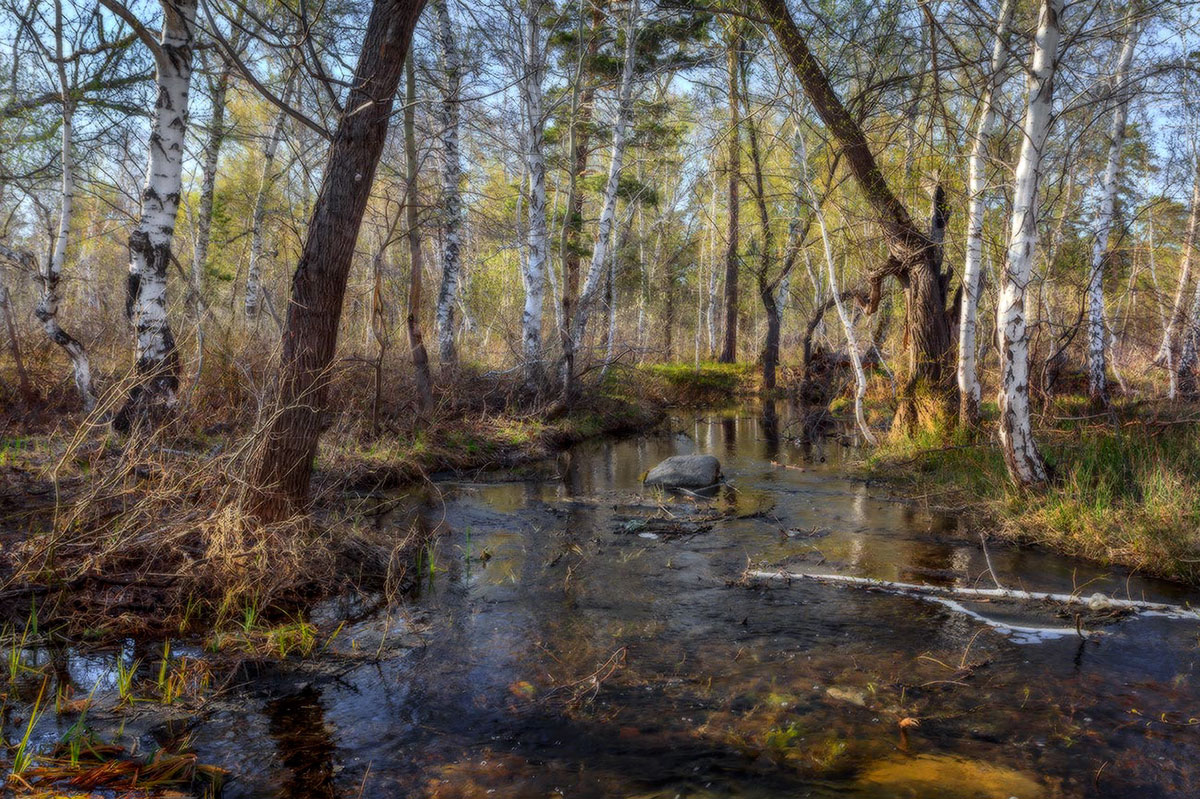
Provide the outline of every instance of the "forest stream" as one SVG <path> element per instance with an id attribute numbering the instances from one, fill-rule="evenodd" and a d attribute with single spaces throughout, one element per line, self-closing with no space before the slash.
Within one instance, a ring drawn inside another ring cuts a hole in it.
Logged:
<path id="1" fill-rule="evenodd" d="M 86 722 L 102 737 L 146 750 L 186 735 L 200 761 L 229 770 L 224 797 L 683 797 L 1191 797 L 1200 781 L 1200 685 L 1195 672 L 1200 624 L 1160 616 L 1087 613 L 1080 621 L 1056 606 L 966 601 L 957 604 L 818 581 L 743 580 L 747 568 L 817 571 L 939 586 L 995 586 L 1196 604 L 1195 592 L 1034 550 L 986 542 L 964 521 L 889 498 L 885 489 L 847 475 L 856 451 L 841 437 L 801 446 L 789 409 L 782 406 L 678 414 L 654 433 L 582 444 L 534 468 L 439 478 L 430 489 L 366 498 L 375 523 L 400 535 L 415 523 L 440 531 L 418 564 L 420 590 L 406 602 L 364 613 L 362 600 L 328 603 L 315 615 L 319 628 L 333 634 L 309 659 L 243 663 L 231 677 L 214 676 L 211 695 L 173 706 L 137 701 L 116 708 L 115 696 L 130 667 L 152 684 L 166 650 L 170 664 L 204 662 L 207 652 L 196 644 L 130 641 L 118 651 L 65 646 L 21 652 L 28 664 L 51 663 L 54 679 L 95 700 Z M 640 476 L 669 454 L 710 453 L 720 458 L 727 483 L 711 498 L 644 490 Z M 47 711 L 38 719 L 30 741 L 45 750 L 75 722 Z M 20 740 L 30 708 L 17 708 L 4 718 L 8 741 Z"/>

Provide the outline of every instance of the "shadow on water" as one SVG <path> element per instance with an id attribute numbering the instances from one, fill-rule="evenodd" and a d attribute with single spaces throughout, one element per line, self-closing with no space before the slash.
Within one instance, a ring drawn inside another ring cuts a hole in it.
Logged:
<path id="1" fill-rule="evenodd" d="M 1044 608 L 972 605 L 967 613 L 914 598 L 813 583 L 746 585 L 737 582 L 748 564 L 953 586 L 1004 585 L 1061 592 L 1075 588 L 1173 601 L 1197 598 L 1175 586 L 1114 573 L 1041 552 L 991 545 L 986 556 L 977 534 L 959 520 L 881 498 L 842 470 L 856 453 L 839 438 L 814 439 L 787 407 L 759 406 L 674 419 L 666 431 L 574 447 L 534 472 L 489 474 L 484 481 L 443 480 L 423 498 L 380 497 L 379 529 L 404 533 L 416 523 L 441 533 L 424 557 L 425 589 L 410 602 L 345 626 L 323 661 L 246 675 L 239 687 L 194 721 L 192 742 L 202 759 L 233 770 L 226 797 L 618 797 L 672 798 L 811 796 L 894 797 L 1160 797 L 1197 795 L 1200 742 L 1195 721 L 1197 632 L 1192 625 L 1164 618 L 1111 619 L 1086 641 L 1072 635 L 1030 643 L 980 622 L 986 614 L 1073 629 Z M 664 457 L 690 453 L 717 454 L 728 482 L 713 499 L 643 490 L 638 477 Z M 59 668 L 78 686 L 104 669 L 78 654 Z"/>

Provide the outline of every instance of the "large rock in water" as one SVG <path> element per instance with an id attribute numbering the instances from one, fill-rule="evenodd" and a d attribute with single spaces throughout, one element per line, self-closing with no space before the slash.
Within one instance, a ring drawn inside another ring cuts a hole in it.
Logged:
<path id="1" fill-rule="evenodd" d="M 669 457 L 650 470 L 646 476 L 644 483 L 649 486 L 677 487 L 682 488 L 704 488 L 716 485 L 721 475 L 719 459 L 710 455 L 686 455 Z"/>

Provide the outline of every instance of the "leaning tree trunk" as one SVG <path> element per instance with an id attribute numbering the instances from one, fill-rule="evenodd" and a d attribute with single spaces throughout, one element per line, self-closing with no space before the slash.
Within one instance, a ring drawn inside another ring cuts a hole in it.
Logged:
<path id="1" fill-rule="evenodd" d="M 417 393 L 417 408 L 419 417 L 423 417 L 433 408 L 432 377 L 420 322 L 423 288 L 423 257 L 421 247 L 418 212 L 419 203 L 418 190 L 418 156 L 415 132 L 415 113 L 416 85 L 413 59 L 410 53 L 408 60 L 406 88 L 403 119 L 406 162 L 406 181 L 405 204 L 408 246 L 410 257 L 410 278 L 406 325 Z"/>
<path id="2" fill-rule="evenodd" d="M 368 22 L 357 69 L 332 141 L 320 190 L 294 277 L 282 344 L 282 354 L 272 411 L 252 465 L 247 510 L 261 521 L 279 520 L 305 510 L 328 384 L 346 286 L 359 231 L 386 136 L 394 99 L 414 30 L 425 0 L 375 0 Z"/>
<path id="3" fill-rule="evenodd" d="M 1030 410 L 1029 336 L 1026 321 L 1026 288 L 1030 280 L 1037 237 L 1038 190 L 1042 160 L 1051 121 L 1051 105 L 1063 0 L 1043 0 L 1040 13 L 1028 83 L 1028 101 L 1023 127 L 1020 157 L 1016 168 L 1010 240 L 998 304 L 997 323 L 1000 348 L 1002 386 L 999 394 L 1001 442 L 1010 477 L 1019 485 L 1034 486 L 1047 482 L 1047 470 L 1033 437 Z"/>
<path id="4" fill-rule="evenodd" d="M 285 111 L 281 110 L 277 114 L 262 153 L 262 167 L 252 215 L 250 253 L 243 307 L 247 319 L 254 320 L 258 318 L 263 302 L 262 274 L 265 251 L 265 223 L 268 199 L 276 176 L 274 165 L 277 151 L 284 134 L 284 127 L 287 115 Z M 283 100 L 285 106 L 289 101 L 296 75 L 293 71 L 284 89 Z"/>
<path id="5" fill-rule="evenodd" d="M 1109 148 L 1097 221 L 1088 288 L 1088 383 L 1089 395 L 1093 401 L 1103 404 L 1108 403 L 1108 389 L 1106 371 L 1106 336 L 1103 277 L 1120 171 L 1130 93 L 1126 84 L 1140 26 L 1133 16 L 1134 5 L 1130 5 L 1126 36 L 1119 56 L 1111 95 L 1116 101 L 1108 136 Z"/>
<path id="6" fill-rule="evenodd" d="M 723 348 L 718 359 L 719 363 L 734 363 L 737 356 L 738 290 L 739 265 L 738 260 L 740 157 L 739 119 L 740 115 L 739 88 L 739 68 L 741 41 L 740 30 L 733 35 L 727 51 L 730 121 L 728 147 L 728 220 L 725 263 L 724 307 L 725 323 Z M 741 21 L 735 21 L 735 27 Z"/>
<path id="7" fill-rule="evenodd" d="M 1170 397 L 1174 397 L 1176 387 L 1174 370 L 1178 360 L 1179 343 L 1178 338 L 1179 330 L 1185 330 L 1188 323 L 1186 316 L 1185 299 L 1191 276 L 1193 257 L 1197 244 L 1198 222 L 1200 218 L 1200 158 L 1197 157 L 1188 225 L 1184 240 L 1178 282 L 1171 312 L 1164 327 L 1163 338 L 1154 362 L 1165 365 L 1167 369 L 1172 371 Z"/>
<path id="8" fill-rule="evenodd" d="M 179 357 L 167 315 L 167 273 L 171 257 L 172 238 L 182 190 L 182 173 L 197 0 L 164 0 L 162 29 L 155 56 L 158 97 L 150 134 L 148 163 L 139 221 L 129 238 L 130 258 L 126 310 L 136 332 L 136 356 L 135 379 L 126 402 L 113 419 L 113 428 L 125 432 L 158 408 L 170 409 L 175 405 L 179 379 Z"/>
<path id="9" fill-rule="evenodd" d="M 890 253 L 886 263 L 869 274 L 870 292 L 869 312 L 876 312 L 881 298 L 882 281 L 889 276 L 899 280 L 907 292 L 910 377 L 897 412 L 897 424 L 910 427 L 917 421 L 916 394 L 923 387 L 948 400 L 950 387 L 948 364 L 951 343 L 950 318 L 953 308 L 947 309 L 950 272 L 942 272 L 942 247 L 936 237 L 944 227 L 948 210 L 943 203 L 935 202 L 933 230 L 928 234 L 917 227 L 907 209 L 892 192 L 870 148 L 863 129 L 840 100 L 824 70 L 809 49 L 804 36 L 795 25 L 785 0 L 759 0 L 759 5 L 813 107 L 841 148 L 841 153 L 876 218 Z"/>
<path id="10" fill-rule="evenodd" d="M 525 297 L 522 318 L 522 355 L 526 388 L 535 389 L 541 373 L 542 350 L 541 331 L 546 271 L 548 267 L 548 233 L 546 209 L 546 174 L 543 102 L 544 55 L 540 35 L 542 0 L 526 0 L 523 39 L 524 60 L 521 66 L 520 90 L 524 120 L 525 147 L 524 152 L 529 190 L 527 240 L 527 257 L 522 274 Z"/>
<path id="11" fill-rule="evenodd" d="M 632 103 L 638 17 L 640 13 L 638 0 L 633 0 L 630 5 L 623 66 L 619 85 L 617 114 L 613 129 L 612 150 L 601 213 L 593 246 L 591 261 L 571 324 L 571 334 L 564 353 L 564 363 L 574 362 L 576 354 L 583 343 L 589 318 L 604 277 L 609 245 L 614 231 L 619 182 L 629 132 Z M 565 379 L 563 384 L 572 388 L 575 384 L 574 376 Z M 569 405 L 575 399 L 569 395 L 563 398 Z"/>
<path id="12" fill-rule="evenodd" d="M 976 333 L 979 295 L 982 284 L 982 252 L 987 180 L 987 142 L 995 127 L 997 115 L 995 106 L 1004 82 L 1004 72 L 1008 51 L 1008 34 L 1015 0 L 1003 0 L 998 18 L 986 92 L 981 102 L 978 123 L 974 134 L 969 162 L 969 195 L 966 252 L 962 281 L 963 297 L 960 313 L 959 346 L 957 376 L 959 391 L 959 422 L 967 428 L 978 424 L 981 389 L 978 374 Z"/>
<path id="13" fill-rule="evenodd" d="M 461 279 L 461 248 L 462 208 L 461 189 L 462 171 L 459 147 L 459 115 L 461 76 L 461 64 L 448 7 L 448 0 L 431 0 L 437 19 L 437 35 L 442 63 L 444 93 L 438 111 L 443 160 L 442 179 L 442 272 L 435 313 L 440 358 L 443 369 L 453 369 L 457 366 L 458 356 L 455 341 L 455 313 Z"/>

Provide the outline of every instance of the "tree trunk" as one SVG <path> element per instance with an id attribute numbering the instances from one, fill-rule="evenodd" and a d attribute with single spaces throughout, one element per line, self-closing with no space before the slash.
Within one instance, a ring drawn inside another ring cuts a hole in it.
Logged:
<path id="1" fill-rule="evenodd" d="M 170 410 L 176 403 L 179 378 L 179 357 L 167 315 L 167 275 L 175 223 L 182 191 L 182 166 L 188 115 L 188 99 L 191 76 L 197 0 L 163 0 L 163 23 L 156 56 L 156 80 L 158 95 L 150 136 L 146 181 L 142 192 L 140 218 L 129 238 L 130 259 L 126 311 L 136 331 L 135 380 L 126 402 L 113 419 L 114 430 L 129 432 L 135 423 L 160 408 Z"/>
<path id="2" fill-rule="evenodd" d="M 579 32 L 581 51 L 576 77 L 573 83 L 572 111 L 568 142 L 568 152 L 571 159 L 568 188 L 567 209 L 562 232 L 561 253 L 563 276 L 560 337 L 563 354 L 562 377 L 564 402 L 569 404 L 574 401 L 575 350 L 573 343 L 573 318 L 579 291 L 579 270 L 582 248 L 583 210 L 584 194 L 579 185 L 587 167 L 595 86 L 592 67 L 599 50 L 599 28 L 602 21 L 602 11 L 599 3 L 592 3 L 591 31 L 584 48 L 582 3 L 587 0 L 581 0 L 581 8 Z"/>
<path id="3" fill-rule="evenodd" d="M 1001 359 L 1000 436 L 1009 475 L 1018 485 L 1037 486 L 1047 482 L 1047 470 L 1033 437 L 1030 413 L 1028 331 L 1026 320 L 1026 287 L 1030 280 L 1037 237 L 1036 229 L 1041 162 L 1049 131 L 1053 85 L 1057 56 L 1063 0 L 1042 0 L 1031 67 L 1027 83 L 1028 99 L 1022 130 L 1022 146 L 1016 171 L 1010 239 L 998 305 L 997 320 Z"/>
<path id="4" fill-rule="evenodd" d="M 921 385 L 939 394 L 948 391 L 950 328 L 947 301 L 950 273 L 942 273 L 941 243 L 917 228 L 910 214 L 889 187 L 871 151 L 862 128 L 844 106 L 793 20 L 785 0 L 758 0 L 761 7 L 812 106 L 840 146 L 840 151 L 882 230 L 890 255 L 886 264 L 871 273 L 870 313 L 876 310 L 880 301 L 882 280 L 891 275 L 906 286 L 909 315 L 910 378 L 896 417 L 899 424 L 915 423 L 915 393 Z M 933 236 L 944 227 L 947 208 L 935 201 Z"/>
<path id="5" fill-rule="evenodd" d="M 27 403 L 36 402 L 37 396 L 31 385 L 21 352 L 20 343 L 12 309 L 11 296 L 7 285 L 0 283 L 0 316 L 3 320 L 9 342 L 9 349 L 18 377 L 18 388 L 21 399 Z"/>
<path id="6" fill-rule="evenodd" d="M 280 368 L 272 411 L 252 466 L 247 510 L 260 521 L 275 521 L 306 510 L 309 487 L 345 291 L 358 233 L 386 136 L 395 95 L 417 21 L 425 0 L 374 0 L 355 76 L 331 143 L 323 180 L 294 277 L 283 338 Z"/>
<path id="7" fill-rule="evenodd" d="M 442 183 L 442 272 L 435 313 L 441 365 L 443 369 L 454 369 L 459 361 L 455 341 L 455 313 L 461 279 L 461 246 L 462 210 L 461 187 L 462 168 L 459 147 L 459 112 L 461 77 L 461 61 L 448 8 L 448 0 L 431 0 L 437 19 L 437 35 L 442 64 L 444 92 L 438 115 L 443 158 Z"/>
<path id="8" fill-rule="evenodd" d="M 58 288 L 66 260 L 74 198 L 74 182 L 73 137 L 75 104 L 71 96 L 64 58 L 61 2 L 55 2 L 55 52 L 61 98 L 61 163 L 62 167 L 59 222 L 53 249 L 43 270 L 38 271 L 43 292 L 34 314 L 51 340 L 63 348 L 71 361 L 75 386 L 83 401 L 85 411 L 91 412 L 96 403 L 88 355 L 83 345 L 64 330 L 58 320 L 60 297 Z M 21 373 L 22 386 L 28 387 L 27 378 Z"/>
<path id="9" fill-rule="evenodd" d="M 526 0 L 523 39 L 524 56 L 520 89 L 524 119 L 525 146 L 524 150 L 529 191 L 528 214 L 528 256 L 522 275 L 525 297 L 522 319 L 522 352 L 524 376 L 527 389 L 535 389 L 541 374 L 542 352 L 541 331 L 546 271 L 548 267 L 548 236 L 546 201 L 543 97 L 544 55 L 540 34 L 542 0 Z"/>
<path id="10" fill-rule="evenodd" d="M 1005 79 L 1004 73 L 1008 51 L 1008 34 L 1015 0 L 1003 0 L 997 22 L 986 92 L 981 102 L 978 123 L 974 134 L 969 162 L 968 209 L 966 255 L 962 279 L 963 297 L 960 315 L 958 363 L 959 411 L 960 424 L 967 428 L 978 424 L 981 388 L 978 376 L 976 335 L 979 295 L 982 284 L 982 262 L 983 234 L 987 181 L 987 143 L 994 129 L 997 116 L 995 106 Z"/>
<path id="11" fill-rule="evenodd" d="M 431 371 L 420 322 L 423 287 L 423 267 L 418 214 L 418 156 L 415 132 L 415 111 L 416 85 L 413 59 L 411 54 L 408 59 L 403 121 L 406 162 L 406 182 L 405 205 L 408 245 L 410 257 L 410 277 L 406 325 L 417 393 L 417 409 L 419 418 L 427 415 L 433 406 Z"/>
<path id="12" fill-rule="evenodd" d="M 257 319 L 263 301 L 262 272 L 265 243 L 264 223 L 269 195 L 275 179 L 274 162 L 278 148 L 282 140 L 287 113 L 281 110 L 276 115 L 270 135 L 264 147 L 259 185 L 255 198 L 251 229 L 250 255 L 244 301 L 244 311 L 248 320 Z M 297 74 L 293 71 L 285 87 L 283 98 L 284 104 L 288 104 Z"/>
<path id="13" fill-rule="evenodd" d="M 1173 371 L 1178 359 L 1178 352 L 1180 348 L 1179 331 L 1186 331 L 1190 322 L 1186 316 L 1185 299 L 1191 275 L 1193 258 L 1197 244 L 1198 224 L 1200 220 L 1200 157 L 1196 162 L 1188 226 L 1183 244 L 1179 277 L 1171 313 L 1167 320 L 1159 350 L 1155 358 L 1156 363 L 1164 364 L 1169 371 Z M 1175 378 L 1173 374 L 1171 381 L 1172 387 L 1171 396 L 1174 396 Z"/>
<path id="14" fill-rule="evenodd" d="M 573 362 L 584 340 L 588 320 L 604 276 L 610 242 L 614 231 L 619 182 L 629 132 L 633 93 L 636 41 L 640 11 L 638 0 L 633 0 L 630 4 L 623 65 L 618 92 L 618 108 L 613 130 L 612 151 L 607 179 L 604 192 L 602 209 L 593 246 L 591 261 L 571 324 L 572 329 L 564 356 L 564 362 Z M 564 381 L 566 385 L 575 385 L 573 376 Z M 569 405 L 575 399 L 572 395 L 564 398 Z"/>
<path id="15" fill-rule="evenodd" d="M 1140 25 L 1133 15 L 1135 5 L 1130 5 L 1126 23 L 1126 35 L 1119 57 L 1110 96 L 1116 101 L 1108 136 L 1109 148 L 1097 221 L 1088 289 L 1088 394 L 1095 403 L 1108 404 L 1108 394 L 1105 353 L 1106 347 L 1103 277 L 1120 171 L 1130 92 L 1126 84 Z"/>
<path id="16" fill-rule="evenodd" d="M 740 28 L 735 27 L 727 51 L 727 61 L 730 119 L 728 138 L 728 220 L 725 265 L 724 308 L 725 324 L 723 348 L 718 359 L 719 363 L 734 363 L 737 357 L 738 295 L 739 197 L 740 171 L 740 133 L 739 68 L 741 43 Z"/>
<path id="17" fill-rule="evenodd" d="M 226 133 L 225 126 L 225 112 L 226 98 L 232 65 L 228 59 L 222 57 L 220 70 L 211 86 L 212 113 L 207 140 L 204 149 L 201 191 L 197 216 L 197 229 L 191 269 L 191 305 L 198 324 L 204 305 L 203 294 L 208 253 L 210 242 L 216 178 L 220 154 Z"/>

